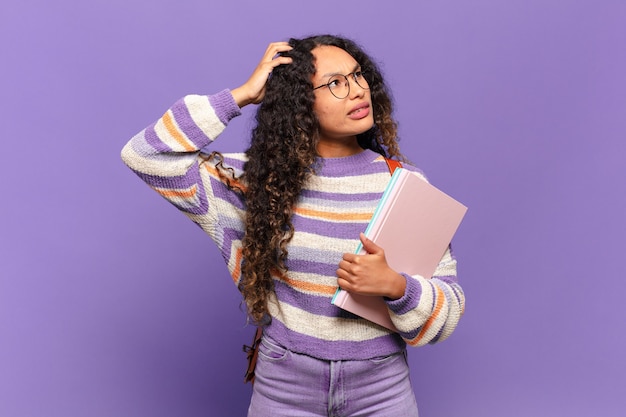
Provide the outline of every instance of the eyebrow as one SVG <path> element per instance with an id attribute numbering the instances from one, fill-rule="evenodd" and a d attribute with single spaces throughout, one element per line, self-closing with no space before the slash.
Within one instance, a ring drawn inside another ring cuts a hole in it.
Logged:
<path id="1" fill-rule="evenodd" d="M 333 72 L 335 73 L 328 73 L 321 76 L 323 78 L 331 77 L 337 75 L 345 75 L 347 74 L 342 74 L 338 72 Z M 361 66 L 361 65 L 357 63 L 353 69 L 349 74 L 354 72 L 358 70 Z"/>

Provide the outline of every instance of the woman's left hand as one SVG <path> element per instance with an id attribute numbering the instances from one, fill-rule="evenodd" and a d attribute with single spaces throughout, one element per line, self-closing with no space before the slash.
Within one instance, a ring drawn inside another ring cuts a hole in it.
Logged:
<path id="1" fill-rule="evenodd" d="M 404 277 L 389 267 L 386 260 L 385 254 L 383 249 L 367 238 L 361 232 L 360 237 L 363 247 L 367 253 L 364 255 L 345 253 L 337 271 L 338 281 L 338 286 L 347 291 L 358 294 L 372 296 L 383 296 L 392 299 L 398 299 L 403 296 L 406 288 L 406 281 Z"/>

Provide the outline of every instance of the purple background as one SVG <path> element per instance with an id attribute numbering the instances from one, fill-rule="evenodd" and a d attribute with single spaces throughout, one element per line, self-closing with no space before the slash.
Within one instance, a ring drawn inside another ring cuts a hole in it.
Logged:
<path id="1" fill-rule="evenodd" d="M 497 0 L 389 2 L 200 1 L 74 0 L 47 1 L 5 0 L 0 5 L 1 182 L 2 190 L 0 249 L 0 417 L 245 416 L 251 386 L 242 384 L 244 361 L 241 345 L 253 336 L 239 307 L 239 297 L 213 244 L 201 231 L 137 179 L 121 162 L 119 152 L 126 141 L 185 93 L 211 93 L 244 82 L 270 41 L 320 32 L 340 33 L 357 39 L 381 62 L 395 95 L 403 150 L 437 185 L 471 207 L 455 241 L 460 277 L 467 294 L 467 312 L 454 336 L 442 344 L 409 351 L 413 380 L 422 416 L 622 416 L 626 407 L 624 281 L 626 92 L 626 3 L 620 0 Z M 243 150 L 251 123 L 251 108 L 220 139 L 220 151 Z"/>

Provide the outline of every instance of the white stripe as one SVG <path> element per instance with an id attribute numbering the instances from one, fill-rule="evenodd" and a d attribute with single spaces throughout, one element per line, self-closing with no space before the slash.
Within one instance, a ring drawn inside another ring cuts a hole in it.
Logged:
<path id="1" fill-rule="evenodd" d="M 192 119 L 197 126 L 213 141 L 225 128 L 225 125 L 221 122 L 214 109 L 210 104 L 208 96 L 196 95 L 189 95 L 184 98 L 185 105 L 188 109 Z"/>
<path id="2" fill-rule="evenodd" d="M 359 190 L 359 193 L 379 193 L 383 192 L 390 178 L 388 171 L 381 173 L 350 176 L 335 178 L 337 177 L 326 177 L 312 176 L 310 181 L 306 183 L 306 190 L 317 191 L 328 193 L 353 194 L 354 190 Z"/>
<path id="3" fill-rule="evenodd" d="M 419 281 L 421 288 L 421 295 L 418 303 L 417 308 L 413 309 L 402 315 L 397 315 L 390 310 L 392 321 L 398 330 L 406 332 L 409 332 L 423 325 L 428 319 L 432 313 L 433 305 L 435 294 L 431 285 L 428 280 L 420 276 L 414 276 L 413 278 Z"/>
<path id="4" fill-rule="evenodd" d="M 174 117 L 172 110 L 168 110 L 167 114 L 168 114 L 172 124 L 176 130 L 182 137 L 185 142 L 186 147 L 181 144 L 177 139 L 172 136 L 166 127 L 162 117 L 159 119 L 154 126 L 154 130 L 160 140 L 171 148 L 176 152 L 188 152 L 187 147 L 196 149 L 197 147 L 186 135 L 179 126 Z"/>
<path id="5" fill-rule="evenodd" d="M 337 277 L 331 276 L 322 275 L 310 273 L 300 273 L 292 271 L 288 271 L 288 278 L 292 280 L 304 283 L 310 283 L 312 284 L 336 287 L 337 285 Z M 319 291 L 309 291 L 299 287 L 291 287 L 300 292 L 308 294 L 316 295 L 320 295 Z M 326 297 L 326 294 L 321 295 Z M 330 295 L 329 298 L 330 303 Z"/>
<path id="6" fill-rule="evenodd" d="M 137 140 L 136 138 L 129 142 L 125 146 L 122 151 L 121 156 L 125 163 L 131 168 L 144 174 L 152 175 L 161 177 L 178 176 L 184 175 L 187 171 L 187 168 L 192 165 L 197 160 L 197 155 L 192 153 L 183 155 L 172 156 L 163 154 L 149 155 L 145 155 L 145 150 L 150 148 L 145 139 L 143 130 L 137 135 L 141 135 L 141 141 Z M 135 149 L 135 145 L 139 142 L 144 144 L 139 149 Z M 186 163 L 180 163 L 185 160 L 189 161 Z"/>
<path id="7" fill-rule="evenodd" d="M 353 239 L 343 239 L 325 236 L 320 240 L 320 235 L 303 232 L 297 232 L 290 243 L 289 247 L 301 247 L 339 253 L 354 253 L 359 243 L 358 236 Z"/>

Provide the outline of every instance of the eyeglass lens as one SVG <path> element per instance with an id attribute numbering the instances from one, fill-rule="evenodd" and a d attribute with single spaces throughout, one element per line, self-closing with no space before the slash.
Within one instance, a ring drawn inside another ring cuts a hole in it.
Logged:
<path id="1" fill-rule="evenodd" d="M 369 85 L 363 75 L 363 71 L 357 71 L 347 75 L 336 75 L 331 77 L 327 85 L 333 95 L 337 98 L 342 99 L 348 96 L 350 89 L 350 83 L 348 77 L 352 78 L 352 79 L 360 88 L 365 89 L 369 89 Z"/>

